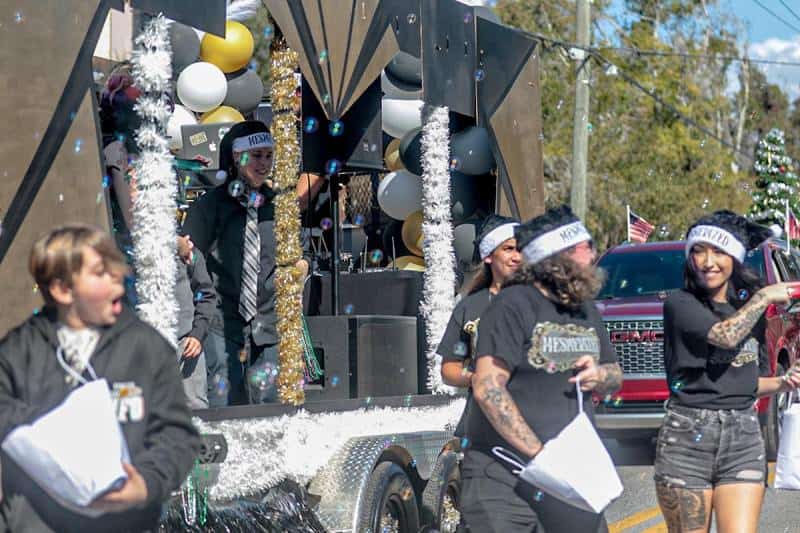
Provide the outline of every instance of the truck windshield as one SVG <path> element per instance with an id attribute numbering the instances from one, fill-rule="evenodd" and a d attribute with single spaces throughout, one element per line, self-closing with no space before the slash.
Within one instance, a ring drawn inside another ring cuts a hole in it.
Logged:
<path id="1" fill-rule="evenodd" d="M 661 250 L 623 253 L 611 253 L 604 256 L 598 264 L 606 273 L 606 280 L 597 298 L 600 299 L 625 298 L 638 296 L 655 295 L 661 292 L 669 292 L 683 287 L 683 273 L 685 261 L 684 250 Z M 762 251 L 758 249 L 747 254 L 745 264 L 764 278 L 764 264 Z"/>
<path id="2" fill-rule="evenodd" d="M 598 296 L 599 299 L 622 298 L 657 294 L 664 291 L 672 291 L 683 287 L 683 272 L 685 257 L 683 250 L 664 250 L 660 251 L 650 251 L 619 253 L 611 253 L 604 256 L 598 264 L 606 273 L 606 281 Z"/>

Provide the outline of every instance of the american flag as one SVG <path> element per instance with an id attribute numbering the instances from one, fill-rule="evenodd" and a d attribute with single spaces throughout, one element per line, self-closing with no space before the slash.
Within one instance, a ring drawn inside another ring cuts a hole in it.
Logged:
<path id="1" fill-rule="evenodd" d="M 800 240 L 800 222 L 795 215 L 791 209 L 787 206 L 786 218 L 785 225 L 785 231 L 787 240 Z"/>
<path id="2" fill-rule="evenodd" d="M 646 242 L 649 236 L 654 231 L 654 226 L 648 222 L 642 217 L 635 214 L 632 210 L 628 210 L 628 228 L 629 240 L 633 242 L 642 243 Z"/>

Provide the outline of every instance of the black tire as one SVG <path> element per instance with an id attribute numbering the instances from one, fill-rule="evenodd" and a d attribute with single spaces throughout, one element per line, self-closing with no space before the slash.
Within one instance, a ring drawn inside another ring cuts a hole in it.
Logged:
<path id="1" fill-rule="evenodd" d="M 438 458 L 433 471 L 422 494 L 422 507 L 423 523 L 432 530 L 437 530 L 443 533 L 455 533 L 460 520 L 459 506 L 460 502 L 460 490 L 461 484 L 458 454 L 449 450 L 443 452 Z"/>
<path id="2" fill-rule="evenodd" d="M 414 488 L 406 472 L 398 465 L 387 460 L 378 464 L 371 474 L 364 492 L 361 497 L 356 531 L 360 533 L 379 533 L 385 531 L 396 533 L 417 533 L 420 527 L 419 522 L 419 511 Z"/>
<path id="3" fill-rule="evenodd" d="M 784 392 L 775 395 L 769 398 L 769 405 L 765 422 L 762 426 L 762 431 L 764 438 L 765 447 L 767 459 L 770 461 L 776 460 L 780 439 L 780 431 L 782 416 L 782 412 L 786 409 L 790 393 Z M 784 374 L 786 370 L 781 364 L 777 364 L 775 376 L 780 376 Z"/>

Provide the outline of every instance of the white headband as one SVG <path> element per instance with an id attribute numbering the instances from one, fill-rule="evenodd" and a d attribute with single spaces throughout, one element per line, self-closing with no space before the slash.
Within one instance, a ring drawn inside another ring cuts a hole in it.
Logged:
<path id="1" fill-rule="evenodd" d="M 516 222 L 511 222 L 500 225 L 492 230 L 480 240 L 479 247 L 479 252 L 481 260 L 482 260 L 491 255 L 493 251 L 505 241 L 514 237 L 514 228 L 520 224 Z"/>
<path id="2" fill-rule="evenodd" d="M 705 225 L 694 226 L 688 236 L 685 250 L 687 258 L 693 245 L 699 242 L 710 244 L 720 249 L 737 260 L 741 263 L 745 260 L 746 248 L 733 234 L 717 226 Z"/>
<path id="3" fill-rule="evenodd" d="M 526 262 L 535 263 L 571 247 L 581 242 L 591 240 L 591 236 L 586 228 L 580 220 L 573 223 L 559 227 L 544 234 L 534 239 L 524 247 L 521 251 Z"/>
<path id="4" fill-rule="evenodd" d="M 236 138 L 233 142 L 231 151 L 238 152 L 262 148 L 273 148 L 274 144 L 270 134 L 266 132 L 259 132 L 250 135 Z"/>

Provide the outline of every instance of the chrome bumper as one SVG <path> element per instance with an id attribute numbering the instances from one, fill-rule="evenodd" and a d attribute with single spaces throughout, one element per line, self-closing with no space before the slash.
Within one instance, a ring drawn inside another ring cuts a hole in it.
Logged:
<path id="1" fill-rule="evenodd" d="M 604 414 L 595 414 L 594 418 L 597 429 L 601 431 L 613 431 L 636 430 L 648 429 L 657 430 L 660 428 L 664 417 L 664 412 L 655 412 L 651 413 L 626 413 Z"/>

